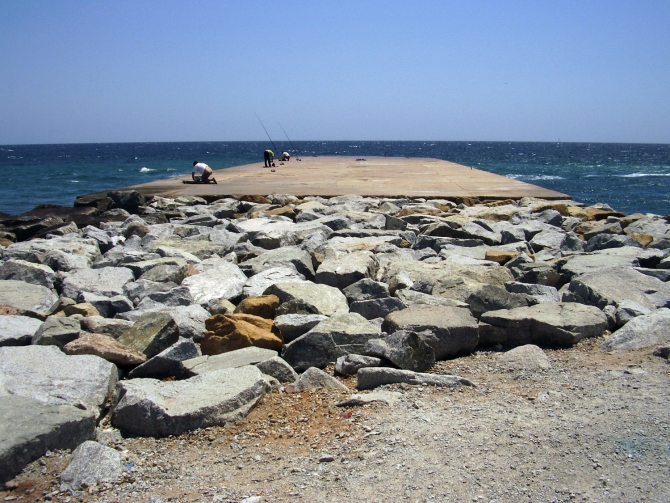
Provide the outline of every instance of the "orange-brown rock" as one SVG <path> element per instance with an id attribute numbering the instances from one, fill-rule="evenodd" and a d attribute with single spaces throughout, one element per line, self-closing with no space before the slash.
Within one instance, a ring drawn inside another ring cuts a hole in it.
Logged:
<path id="1" fill-rule="evenodd" d="M 279 306 L 279 298 L 275 295 L 264 295 L 266 296 L 249 297 L 245 299 L 235 308 L 234 313 L 237 314 L 249 314 L 267 319 L 274 319 L 277 307 Z"/>
<path id="2" fill-rule="evenodd" d="M 559 212 L 563 216 L 570 216 L 569 208 L 566 204 L 562 203 L 548 203 L 535 207 L 533 210 L 534 213 L 540 213 L 548 209 L 551 209 Z"/>
<path id="3" fill-rule="evenodd" d="M 584 208 L 575 206 L 567 206 L 568 215 L 586 220 L 595 220 L 597 221 L 606 219 L 608 216 L 625 217 L 626 214 L 614 211 L 591 207 Z"/>
<path id="4" fill-rule="evenodd" d="M 631 237 L 637 241 L 642 245 L 646 247 L 654 241 L 654 237 L 650 235 L 646 234 L 632 234 L 628 236 Z"/>
<path id="5" fill-rule="evenodd" d="M 118 342 L 111 337 L 105 335 L 84 333 L 78 338 L 70 342 L 63 347 L 63 352 L 69 355 L 95 355 L 118 365 L 138 365 L 145 362 L 147 358 L 145 355 L 126 346 Z"/>
<path id="6" fill-rule="evenodd" d="M 233 195 L 232 197 L 241 201 L 252 202 L 258 204 L 270 204 L 271 202 L 267 197 L 260 195 Z"/>
<path id="7" fill-rule="evenodd" d="M 85 317 L 94 316 L 99 316 L 100 314 L 98 310 L 92 304 L 88 303 L 81 303 L 77 304 L 66 306 L 63 310 L 66 316 L 71 316 L 75 314 L 79 314 Z"/>
<path id="8" fill-rule="evenodd" d="M 231 315 L 216 315 L 207 319 L 205 324 L 208 331 L 200 344 L 203 355 L 213 355 L 253 346 L 280 351 L 283 343 L 282 339 L 274 332 L 276 330 L 271 320 L 248 314 L 235 314 Z"/>
<path id="9" fill-rule="evenodd" d="M 602 225 L 600 222 L 594 221 L 585 221 L 577 225 L 573 230 L 577 235 L 582 236 L 585 234 Z"/>
<path id="10" fill-rule="evenodd" d="M 486 250 L 485 259 L 499 263 L 501 265 L 503 265 L 510 260 L 519 255 L 519 252 L 513 251 L 490 250 Z"/>
<path id="11" fill-rule="evenodd" d="M 251 218 L 257 218 L 260 216 L 265 216 L 269 215 L 278 216 L 285 216 L 295 221 L 296 215 L 293 209 L 286 206 L 272 209 L 267 209 L 260 211 L 256 212 L 252 212 Z"/>

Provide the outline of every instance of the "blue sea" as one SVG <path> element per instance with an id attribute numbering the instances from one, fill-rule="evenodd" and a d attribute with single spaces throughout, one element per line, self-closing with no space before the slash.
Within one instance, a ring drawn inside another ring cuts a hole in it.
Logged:
<path id="1" fill-rule="evenodd" d="M 647 212 L 663 215 L 670 213 L 670 144 L 476 142 L 331 141 L 307 141 L 288 143 L 276 142 L 277 148 L 304 156 L 316 155 L 426 157 L 448 160 L 562 192 L 585 204 L 605 203 L 624 213 Z M 77 196 L 190 173 L 193 160 L 198 159 L 216 169 L 262 161 L 262 152 L 271 145 L 266 142 L 168 142 L 160 143 L 65 144 L 45 145 L 0 145 L 0 168 L 4 182 L 0 188 L 0 213 L 19 214 L 43 203 L 71 206 Z"/>

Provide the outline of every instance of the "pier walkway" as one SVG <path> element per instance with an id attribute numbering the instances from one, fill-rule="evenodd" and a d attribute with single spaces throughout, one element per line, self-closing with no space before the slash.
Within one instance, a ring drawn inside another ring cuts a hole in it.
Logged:
<path id="1" fill-rule="evenodd" d="M 299 196 L 316 195 L 327 197 L 349 194 L 356 194 L 364 196 L 396 196 L 438 198 L 461 198 L 474 197 L 488 199 L 517 199 L 523 197 L 535 197 L 547 199 L 571 199 L 568 195 L 452 162 L 427 158 L 373 157 L 364 158 L 330 156 L 326 157 L 303 157 L 300 162 L 294 158 L 282 164 L 275 160 L 276 168 L 264 168 L 261 162 L 213 171 L 218 184 L 183 184 L 181 180 L 190 179 L 190 175 L 151 182 L 126 188 L 136 190 L 144 195 L 175 196 L 183 195 L 202 196 L 211 200 L 213 196 L 287 194 Z M 92 194 L 83 198 L 96 196 L 101 194 Z"/>

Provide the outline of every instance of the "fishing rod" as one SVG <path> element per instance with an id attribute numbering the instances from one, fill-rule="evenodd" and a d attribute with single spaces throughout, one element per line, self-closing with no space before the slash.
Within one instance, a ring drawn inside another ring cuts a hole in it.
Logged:
<path id="1" fill-rule="evenodd" d="M 271 138 L 267 130 L 261 120 L 257 114 L 255 114 L 262 126 L 271 142 L 273 146 L 273 147 L 277 153 L 279 152 Z"/>
<path id="2" fill-rule="evenodd" d="M 285 134 L 291 145 L 291 146 L 296 153 L 296 160 L 300 160 L 297 150 L 288 136 L 288 135 L 281 124 L 278 121 L 278 123 Z"/>

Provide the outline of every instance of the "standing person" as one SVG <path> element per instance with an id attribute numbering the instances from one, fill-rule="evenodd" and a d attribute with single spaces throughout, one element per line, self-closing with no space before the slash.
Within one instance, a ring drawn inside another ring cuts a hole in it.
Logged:
<path id="1" fill-rule="evenodd" d="M 273 161 L 274 153 L 273 151 L 268 149 L 264 151 L 264 166 L 266 167 L 270 167 L 273 165 Z"/>
<path id="2" fill-rule="evenodd" d="M 212 169 L 205 163 L 201 163 L 196 160 L 193 162 L 192 179 L 196 182 L 207 183 L 211 182 L 217 184 L 217 181 L 213 177 L 210 179 L 213 173 Z"/>

